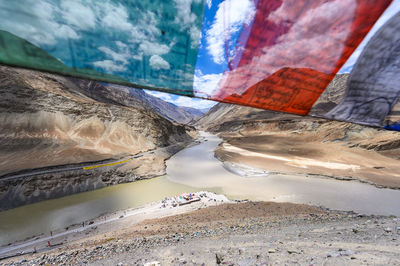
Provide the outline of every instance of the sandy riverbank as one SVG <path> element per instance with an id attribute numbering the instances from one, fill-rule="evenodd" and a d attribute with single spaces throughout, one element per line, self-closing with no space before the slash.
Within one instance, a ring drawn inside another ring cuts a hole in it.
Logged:
<path id="1" fill-rule="evenodd" d="M 310 176 L 329 177 L 340 180 L 356 180 L 383 188 L 400 189 L 400 167 L 399 160 L 393 156 L 387 156 L 372 150 L 367 150 L 355 147 L 351 148 L 338 142 L 322 142 L 301 136 L 294 136 L 283 132 L 279 134 L 270 133 L 263 135 L 232 135 L 220 134 L 224 140 L 215 152 L 217 158 L 228 163 L 238 165 L 243 165 L 277 174 L 299 174 L 305 176 Z"/>
<path id="2" fill-rule="evenodd" d="M 64 229 L 52 231 L 45 235 L 34 236 L 23 241 L 19 241 L 5 246 L 0 247 L 0 258 L 11 256 L 22 253 L 32 253 L 35 249 L 37 252 L 44 251 L 49 251 L 59 247 L 67 245 L 80 239 L 87 239 L 93 236 L 99 236 L 104 233 L 113 233 L 117 231 L 122 230 L 147 219 L 153 219 L 190 212 L 198 209 L 232 202 L 222 195 L 218 195 L 214 193 L 202 191 L 194 193 L 200 197 L 200 201 L 192 203 L 187 205 L 177 206 L 175 197 L 168 197 L 161 201 L 149 203 L 144 206 L 139 208 L 129 209 L 103 215 L 95 219 L 89 220 L 81 224 L 77 224 L 69 226 Z M 50 248 L 47 243 L 51 244 Z"/>
<path id="3" fill-rule="evenodd" d="M 400 215 L 400 210 L 397 203 L 400 199 L 400 190 L 383 189 L 356 181 L 346 181 L 338 180 L 319 174 L 274 173 L 274 171 L 259 169 L 250 165 L 243 167 L 242 163 L 228 165 L 229 158 L 223 163 L 214 157 L 214 150 L 220 145 L 222 138 L 202 131 L 200 135 L 204 136 L 206 141 L 187 149 L 182 150 L 167 161 L 167 179 L 173 182 L 197 188 L 201 190 L 216 189 L 221 193 L 232 199 L 248 199 L 254 201 L 288 202 L 318 206 L 323 206 L 334 210 L 353 211 L 361 214 Z M 281 167 L 285 162 L 278 161 L 271 167 Z M 256 157 L 245 158 L 250 161 Z M 285 161 L 290 162 L 289 156 Z M 348 167 L 344 162 L 343 166 Z"/>

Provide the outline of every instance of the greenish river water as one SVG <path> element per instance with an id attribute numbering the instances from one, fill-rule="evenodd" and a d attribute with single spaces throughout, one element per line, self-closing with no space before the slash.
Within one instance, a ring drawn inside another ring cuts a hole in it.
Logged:
<path id="1" fill-rule="evenodd" d="M 193 192 L 200 191 L 200 189 L 177 183 L 170 181 L 164 176 L 156 178 L 112 186 L 88 192 L 81 193 L 56 199 L 43 201 L 38 203 L 27 205 L 6 211 L 0 212 L 0 245 L 38 235 L 43 233 L 47 235 L 52 231 L 95 218 L 107 213 L 111 213 L 120 210 L 131 208 L 140 207 L 148 203 L 161 200 L 166 197 L 178 195 L 187 192 Z M 220 192 L 217 190 L 209 189 L 209 191 Z"/>

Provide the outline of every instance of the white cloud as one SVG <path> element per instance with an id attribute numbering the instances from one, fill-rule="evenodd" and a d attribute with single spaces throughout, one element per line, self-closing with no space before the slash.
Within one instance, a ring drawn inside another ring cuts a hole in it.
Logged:
<path id="1" fill-rule="evenodd" d="M 168 62 L 158 55 L 152 55 L 149 61 L 151 67 L 156 70 L 165 69 L 170 69 L 170 66 Z"/>
<path id="2" fill-rule="evenodd" d="M 212 0 L 207 0 L 207 5 L 209 9 L 211 8 L 212 4 Z"/>
<path id="3" fill-rule="evenodd" d="M 192 3 L 195 2 L 200 2 L 203 0 L 174 0 L 175 4 L 175 7 L 177 11 L 174 22 L 175 23 L 179 25 L 181 31 L 185 31 L 189 30 L 189 32 L 191 39 L 191 46 L 192 48 L 196 48 L 200 41 L 201 31 L 201 30 L 196 27 L 195 22 L 197 18 L 196 14 L 192 13 Z"/>
<path id="4" fill-rule="evenodd" d="M 99 61 L 93 62 L 93 65 L 97 67 L 101 68 L 110 73 L 115 72 L 119 72 L 126 71 L 127 69 L 125 65 L 119 64 L 111 60 L 102 60 L 104 61 Z"/>
<path id="5" fill-rule="evenodd" d="M 106 1 L 104 4 L 97 4 L 98 13 L 103 14 L 102 25 L 113 30 L 123 31 L 130 36 L 129 41 L 129 45 L 120 42 L 116 42 L 119 50 L 115 51 L 106 47 L 100 47 L 99 49 L 109 56 L 114 61 L 114 65 L 111 67 L 108 61 L 105 65 L 109 69 L 114 69 L 119 72 L 122 68 L 121 64 L 126 65 L 129 59 L 142 60 L 144 56 L 150 56 L 149 63 L 152 68 L 157 70 L 162 69 L 170 69 L 169 63 L 160 56 L 170 52 L 171 48 L 175 43 L 170 43 L 169 45 L 158 42 L 157 37 L 162 33 L 158 27 L 159 18 L 152 11 L 137 10 L 135 16 L 139 16 L 134 24 L 129 21 L 129 14 L 125 7 L 120 4 L 116 5 Z M 182 19 L 181 23 L 189 22 L 194 18 L 190 17 L 188 21 L 185 20 L 184 12 L 187 12 L 187 5 L 183 3 L 183 6 L 178 13 L 179 17 Z"/>
<path id="6" fill-rule="evenodd" d="M 219 4 L 212 26 L 206 33 L 207 47 L 209 53 L 212 57 L 214 62 L 218 64 L 223 64 L 226 60 L 224 50 L 225 40 L 229 40 L 229 38 L 240 30 L 243 25 L 251 23 L 255 14 L 255 7 L 252 1 L 248 0 L 226 0 Z"/>
<path id="7" fill-rule="evenodd" d="M 217 102 L 207 100 L 199 99 L 183 96 L 177 96 L 162 92 L 156 91 L 145 90 L 146 92 L 147 93 L 163 100 L 174 104 L 178 106 L 192 107 L 193 108 L 202 109 L 209 108 L 216 104 Z"/>
<path id="8" fill-rule="evenodd" d="M 170 47 L 164 44 L 156 43 L 157 42 L 152 42 L 145 40 L 140 43 L 139 50 L 145 54 L 143 55 L 162 55 L 167 53 L 170 51 Z"/>
<path id="9" fill-rule="evenodd" d="M 191 48 L 195 48 L 199 45 L 200 45 L 201 34 L 201 30 L 198 28 L 194 26 L 193 25 L 190 29 L 189 33 L 191 38 Z"/>
<path id="10" fill-rule="evenodd" d="M 173 100 L 171 96 L 171 94 L 158 91 L 149 90 L 145 90 L 146 93 L 161 99 L 168 102 L 174 101 Z"/>
<path id="11" fill-rule="evenodd" d="M 127 10 L 120 3 L 118 6 L 113 4 L 109 2 L 106 2 L 101 5 L 98 5 L 98 8 L 101 8 L 103 13 L 104 13 L 104 17 L 102 18 L 102 22 L 103 26 L 113 29 L 115 29 L 125 31 L 130 31 L 133 27 L 133 26 L 128 20 L 129 16 Z"/>
<path id="12" fill-rule="evenodd" d="M 78 39 L 79 37 L 79 35 L 70 27 L 66 25 L 59 25 L 57 28 L 58 32 L 54 35 L 58 38 L 73 39 Z"/>
<path id="13" fill-rule="evenodd" d="M 119 72 L 127 70 L 127 66 L 129 63 L 129 59 L 134 58 L 140 61 L 142 57 L 136 58 L 136 56 L 131 54 L 128 46 L 123 43 L 119 41 L 115 42 L 117 49 L 116 51 L 107 47 L 103 46 L 97 48 L 104 53 L 109 59 L 101 61 L 97 61 L 93 63 L 94 66 L 99 67 L 109 72 Z"/>
<path id="14" fill-rule="evenodd" d="M 119 32 L 123 32 L 130 36 L 129 43 L 140 43 L 145 40 L 151 41 L 155 41 L 155 38 L 161 34 L 158 28 L 158 20 L 159 20 L 153 12 L 136 9 L 136 13 L 134 9 L 129 11 L 121 4 L 116 5 L 108 1 L 98 1 L 91 5 L 96 11 L 96 15 L 102 26 L 112 30 L 116 30 Z M 129 19 L 129 14 L 135 17 L 136 23 L 131 23 Z"/>
<path id="15" fill-rule="evenodd" d="M 176 105 L 181 106 L 190 107 L 200 109 L 210 108 L 218 102 L 206 100 L 193 98 L 182 96 L 178 96 L 177 99 L 172 102 L 173 103 Z"/>
<path id="16" fill-rule="evenodd" d="M 37 45 L 45 44 L 52 45 L 56 43 L 58 39 L 76 39 L 80 37 L 77 32 L 69 26 L 59 22 L 58 17 L 60 10 L 52 1 L 45 1 L 27 0 L 25 1 L 0 1 L 0 29 L 6 30 L 23 38 Z M 25 10 L 28 6 L 30 15 L 25 12 L 21 12 L 21 10 Z"/>
<path id="17" fill-rule="evenodd" d="M 200 71 L 196 71 L 196 73 L 194 77 L 194 82 L 193 86 L 195 95 L 201 97 L 208 97 L 213 96 L 216 91 L 218 91 L 218 84 L 220 81 L 223 75 L 222 73 L 216 74 L 211 74 L 203 75 Z"/>
<path id="18" fill-rule="evenodd" d="M 137 14 L 142 14 L 138 20 L 136 21 L 138 21 L 131 30 L 131 37 L 132 35 L 131 42 L 133 43 L 137 43 L 143 41 L 143 40 L 156 41 L 156 37 L 160 36 L 161 32 L 159 28 L 158 27 L 158 23 L 160 18 L 157 18 L 155 14 L 153 12 L 149 11 L 145 12 L 144 14 L 142 10 L 137 12 L 139 13 Z"/>
<path id="19" fill-rule="evenodd" d="M 63 0 L 61 3 L 62 15 L 65 20 L 68 24 L 84 30 L 93 29 L 96 24 L 96 19 L 92 9 L 83 4 L 78 0 Z"/>
<path id="20" fill-rule="evenodd" d="M 116 52 L 107 47 L 101 46 L 103 47 L 99 47 L 99 50 L 103 52 L 107 55 L 113 59 L 113 61 L 118 62 L 124 65 L 128 64 L 128 60 L 127 60 L 130 56 L 128 52 L 126 51 L 125 51 L 121 53 L 121 50 L 120 52 Z"/>
<path id="21" fill-rule="evenodd" d="M 116 41 L 115 43 L 118 47 L 120 49 L 127 49 L 128 47 L 128 46 L 120 41 Z"/>
<path id="22" fill-rule="evenodd" d="M 191 11 L 192 1 L 190 0 L 174 0 L 176 9 L 177 9 L 177 13 L 175 17 L 175 21 L 174 22 L 180 25 L 181 25 L 181 29 L 183 30 L 187 27 L 190 27 L 196 19 L 198 17 L 193 13 Z"/>

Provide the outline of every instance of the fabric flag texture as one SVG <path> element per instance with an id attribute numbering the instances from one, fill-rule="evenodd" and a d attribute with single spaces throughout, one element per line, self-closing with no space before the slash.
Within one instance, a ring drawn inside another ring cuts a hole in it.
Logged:
<path id="1" fill-rule="evenodd" d="M 236 43 L 232 46 L 226 45 L 225 58 L 228 67 L 214 91 L 194 91 L 194 78 L 200 40 L 206 0 L 147 1 L 135 0 L 93 0 L 89 1 L 24 0 L 16 1 L 0 0 L 0 64 L 29 68 L 70 76 L 95 80 L 195 97 L 201 95 L 202 98 L 303 115 L 307 115 L 315 102 L 391 2 L 391 0 L 251 0 L 256 9 L 250 22 L 242 25 Z M 399 17 L 395 17 L 378 34 L 367 48 L 352 74 L 349 89 L 343 102 L 329 114 L 330 118 L 375 125 L 380 123 L 398 97 L 398 87 L 395 95 L 393 85 L 398 78 Z M 395 55 L 397 59 L 390 60 Z"/>
<path id="2" fill-rule="evenodd" d="M 213 97 L 223 102 L 244 104 L 255 107 L 306 115 L 326 87 L 360 43 L 391 1 L 350 1 L 346 0 L 328 1 L 321 0 L 307 1 L 258 0 L 257 11 L 252 27 L 248 29 L 251 33 L 242 32 L 245 36 L 249 35 L 244 51 L 237 68 L 231 71 L 225 75 L 220 92 Z"/>
<path id="3" fill-rule="evenodd" d="M 326 115 L 327 118 L 352 122 L 369 125 L 381 126 L 384 119 L 390 113 L 400 96 L 400 12 L 393 16 L 374 36 L 369 42 L 361 54 L 350 76 L 346 93 L 342 102 L 328 113 Z"/>
<path id="4" fill-rule="evenodd" d="M 0 0 L 0 63 L 46 71 L 77 77 L 98 80 L 143 88 L 163 90 L 183 95 L 193 96 L 192 88 L 204 7 L 203 0 L 166 1 L 160 0 L 149 1 L 135 0 L 104 0 L 82 1 L 22 0 L 16 1 Z"/>

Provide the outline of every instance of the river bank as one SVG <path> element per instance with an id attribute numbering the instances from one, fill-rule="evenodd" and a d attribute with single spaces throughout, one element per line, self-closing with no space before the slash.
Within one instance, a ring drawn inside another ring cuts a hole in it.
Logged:
<path id="1" fill-rule="evenodd" d="M 142 180 L 164 175 L 166 167 L 165 161 L 182 149 L 193 143 L 193 139 L 184 141 L 133 155 L 98 163 L 83 163 L 71 166 L 69 165 L 54 166 L 37 170 L 26 170 L 20 174 L 9 176 L 4 176 L 0 178 L 0 211 L 2 211 L 50 199 L 59 198 L 83 192 L 90 191 L 114 185 Z"/>
<path id="2" fill-rule="evenodd" d="M 327 177 L 340 180 L 354 180 L 373 185 L 380 188 L 400 189 L 400 150 L 398 146 L 400 135 L 396 132 L 391 132 L 351 125 L 344 123 L 309 120 L 305 119 L 298 121 L 276 121 L 244 123 L 240 129 L 217 132 L 223 141 L 215 151 L 216 156 L 221 160 L 238 165 L 246 165 L 253 168 L 264 170 L 272 173 Z"/>
<path id="3" fill-rule="evenodd" d="M 151 219 L 191 212 L 198 209 L 232 202 L 222 195 L 218 195 L 211 192 L 202 191 L 195 193 L 200 199 L 200 201 L 185 205 L 180 206 L 176 204 L 176 197 L 167 197 L 160 201 L 151 202 L 138 208 L 133 208 L 125 209 L 111 213 L 107 213 L 96 218 L 88 220 L 78 224 L 73 224 L 66 227 L 50 231 L 45 234 L 36 235 L 22 241 L 18 241 L 5 245 L 0 248 L 0 258 L 5 258 L 28 253 L 45 252 L 65 246 L 82 239 L 86 240 L 91 238 L 102 239 L 109 234 L 113 235 L 117 231 L 122 230 L 147 219 Z"/>
<path id="4" fill-rule="evenodd" d="M 188 192 L 197 192 L 202 190 L 168 181 L 165 177 L 165 161 L 178 151 L 198 144 L 199 140 L 188 142 L 157 149 L 142 154 L 123 165 L 118 165 L 118 172 L 111 170 L 109 166 L 91 169 L 96 180 L 107 182 L 108 186 L 97 186 L 95 190 L 70 195 L 54 199 L 39 202 L 0 212 L 0 246 L 36 237 L 49 235 L 50 231 L 54 232 L 68 228 L 75 224 L 79 224 L 116 211 L 141 207 L 152 202 L 156 202 L 164 198 Z M 124 179 L 123 173 L 132 173 L 132 168 L 135 174 L 131 175 L 133 182 L 127 183 L 128 179 Z M 113 173 L 111 178 L 104 180 L 104 172 Z M 40 176 L 28 177 L 35 178 L 36 182 L 40 182 Z M 26 185 L 30 181 L 21 183 Z M 52 179 L 46 179 L 49 183 Z M 218 193 L 218 190 L 211 190 Z"/>
<path id="5" fill-rule="evenodd" d="M 380 189 L 370 185 L 352 181 L 331 180 L 315 176 L 311 178 L 287 175 L 276 175 L 251 168 L 238 171 L 227 171 L 227 167 L 214 157 L 214 150 L 223 141 L 218 137 L 201 131 L 200 143 L 195 143 L 179 152 L 167 161 L 167 173 L 165 177 L 131 183 L 132 187 L 126 187 L 126 195 L 113 200 L 117 203 L 129 195 L 149 195 L 148 202 L 151 197 L 172 192 L 171 188 L 179 187 L 187 192 L 209 190 L 225 195 L 224 200 L 212 199 L 209 203 L 218 205 L 233 199 L 248 199 L 252 202 L 225 205 L 197 210 L 208 205 L 187 205 L 183 208 L 164 208 L 161 201 L 148 204 L 134 201 L 144 208 L 133 209 L 117 205 L 111 208 L 127 211 L 104 211 L 113 214 L 86 221 L 84 228 L 79 224 L 68 228 L 68 234 L 62 236 L 62 229 L 55 230 L 53 236 L 43 236 L 36 242 L 22 247 L 27 251 L 33 251 L 39 241 L 42 248 L 36 247 L 37 253 L 4 261 L 11 264 L 41 263 L 72 264 L 76 265 L 92 263 L 98 265 L 144 263 L 154 260 L 167 264 L 214 264 L 217 260 L 231 262 L 246 261 L 250 264 L 259 263 L 312 263 L 350 264 L 371 263 L 384 264 L 397 263 L 399 243 L 399 220 L 394 215 L 400 216 L 398 206 L 400 190 Z M 84 211 L 93 209 L 91 196 L 77 206 Z M 110 198 L 101 195 L 100 206 L 110 202 Z M 45 248 L 49 237 L 55 245 L 52 249 Z M 7 252 L 22 250 L 15 244 Z M 115 187 L 115 194 L 124 194 L 123 189 Z M 82 212 L 71 209 L 73 218 Z M 66 209 L 57 208 L 58 213 L 64 213 Z M 140 187 L 141 183 L 149 185 Z M 151 219 L 165 217 L 158 220 Z"/>
<path id="6" fill-rule="evenodd" d="M 186 213 L 162 218 L 146 220 L 138 224 L 129 217 L 110 223 L 107 232 L 90 232 L 87 237 L 44 252 L 3 261 L 4 265 L 48 264 L 69 265 L 212 265 L 218 264 L 237 265 L 291 265 L 295 264 L 354 265 L 366 264 L 393 265 L 400 263 L 398 252 L 400 244 L 400 235 L 399 220 L 393 217 L 367 216 L 335 211 L 304 205 L 285 203 L 245 202 L 246 203 L 226 204 L 200 209 Z"/>
<path id="7" fill-rule="evenodd" d="M 231 149 L 221 156 L 223 139 L 209 133 L 201 132 L 200 135 L 204 137 L 206 141 L 189 149 L 182 150 L 167 161 L 167 177 L 170 181 L 204 190 L 211 189 L 217 189 L 231 199 L 248 199 L 254 201 L 288 202 L 318 206 L 323 206 L 332 210 L 352 211 L 362 214 L 395 215 L 400 217 L 400 209 L 397 204 L 400 200 L 400 190 L 379 188 L 352 180 L 345 181 L 328 178 L 324 175 L 294 174 L 290 172 L 277 173 L 266 168 L 271 165 L 271 169 L 285 165 L 285 162 L 291 162 L 289 157 L 283 161 L 276 161 L 273 157 L 266 165 L 262 164 L 257 167 L 253 164 L 259 162 L 257 157 L 248 155 L 249 151 L 244 150 L 243 155 L 237 152 L 232 154 Z M 233 161 L 235 167 L 225 164 Z M 343 167 L 352 167 L 352 165 L 343 163 Z M 326 164 L 331 167 L 336 164 L 332 162 Z M 216 150 L 215 156 L 220 159 L 214 158 L 214 150 Z M 222 156 L 224 165 L 220 160 Z M 248 167 L 238 167 L 243 165 Z"/>

